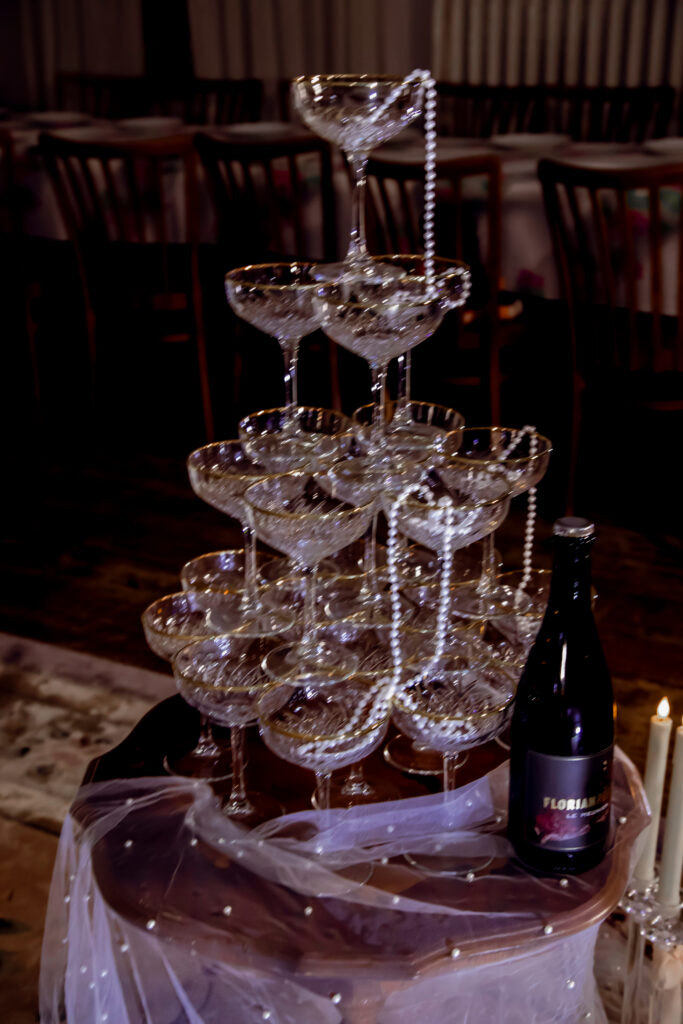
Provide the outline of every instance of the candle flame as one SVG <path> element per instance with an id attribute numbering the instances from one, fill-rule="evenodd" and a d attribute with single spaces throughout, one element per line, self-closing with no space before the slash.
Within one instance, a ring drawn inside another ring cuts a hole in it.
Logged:
<path id="1" fill-rule="evenodd" d="M 656 713 L 659 718 L 663 719 L 668 717 L 670 712 L 670 704 L 666 696 L 660 702 L 657 707 Z"/>

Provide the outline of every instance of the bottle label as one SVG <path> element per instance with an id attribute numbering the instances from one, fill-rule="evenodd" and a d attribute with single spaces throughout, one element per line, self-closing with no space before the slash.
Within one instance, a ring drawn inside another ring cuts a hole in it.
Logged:
<path id="1" fill-rule="evenodd" d="M 595 755 L 574 757 L 562 757 L 527 751 L 526 794 L 526 810 L 524 828 L 526 841 L 543 849 L 559 851 L 577 851 L 606 840 L 609 830 L 612 752 L 611 747 Z"/>

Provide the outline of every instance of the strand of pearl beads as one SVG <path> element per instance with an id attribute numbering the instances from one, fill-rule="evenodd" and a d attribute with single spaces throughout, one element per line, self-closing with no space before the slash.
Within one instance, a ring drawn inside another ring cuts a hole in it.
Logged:
<path id="1" fill-rule="evenodd" d="M 422 69 L 416 69 L 406 75 L 402 82 L 393 89 L 382 104 L 368 119 L 369 124 L 375 123 L 400 95 L 407 86 L 421 82 L 424 86 L 425 174 L 423 224 L 423 238 L 426 294 L 431 297 L 434 291 L 434 271 L 435 241 L 434 228 L 436 181 L 436 88 L 435 81 L 430 71 Z"/>
<path id="2" fill-rule="evenodd" d="M 444 496 L 436 502 L 432 494 L 419 482 L 406 485 L 395 499 L 389 511 L 388 522 L 387 561 L 392 609 L 390 644 L 392 658 L 393 676 L 387 690 L 390 700 L 400 687 L 403 692 L 403 698 L 410 704 L 410 698 L 405 695 L 409 686 L 431 672 L 444 653 L 451 600 L 450 579 L 452 566 L 455 505 L 451 498 Z M 442 538 L 441 561 L 442 565 L 437 619 L 435 651 L 426 667 L 415 676 L 402 682 L 402 668 L 400 634 L 400 604 L 398 564 L 398 516 L 400 507 L 406 499 L 416 493 L 436 508 L 444 508 L 445 518 Z"/>
<path id="3" fill-rule="evenodd" d="M 393 673 L 387 682 L 386 677 L 380 679 L 368 698 L 360 704 L 345 727 L 337 737 L 329 737 L 325 742 L 326 749 L 331 750 L 343 743 L 362 725 L 376 721 L 378 725 L 388 714 L 394 696 L 399 688 L 404 689 L 421 678 L 432 670 L 444 652 L 450 607 L 450 579 L 452 566 L 455 507 L 453 501 L 445 496 L 437 503 L 420 482 L 405 486 L 390 508 L 387 550 L 387 560 L 392 608 L 392 620 L 390 638 Z M 436 507 L 444 507 L 445 515 L 441 556 L 442 568 L 437 619 L 435 651 L 427 666 L 415 676 L 401 683 L 402 669 L 400 639 L 400 604 L 398 564 L 398 511 L 405 499 L 417 492 Z M 299 745 L 302 752 L 313 752 L 319 745 L 318 740 Z"/>
<path id="4" fill-rule="evenodd" d="M 527 514 L 525 523 L 522 564 L 522 576 L 516 592 L 515 604 L 521 599 L 521 595 L 529 581 L 532 570 L 532 560 L 537 508 L 537 489 L 535 485 L 527 491 Z M 528 434 L 530 438 L 529 457 L 533 458 L 537 453 L 538 447 L 538 438 L 535 426 L 527 425 L 513 432 L 510 443 L 503 451 L 499 457 L 499 462 L 511 455 L 521 442 L 524 436 Z"/>

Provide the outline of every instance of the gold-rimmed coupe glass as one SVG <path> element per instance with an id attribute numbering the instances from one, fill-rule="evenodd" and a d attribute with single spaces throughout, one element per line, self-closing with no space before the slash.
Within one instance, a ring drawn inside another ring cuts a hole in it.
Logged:
<path id="1" fill-rule="evenodd" d="M 225 289 L 230 306 L 239 317 L 278 341 L 283 355 L 285 396 L 284 415 L 285 428 L 295 434 L 298 426 L 295 414 L 298 404 L 297 367 L 301 339 L 318 328 L 318 315 L 312 299 L 322 286 L 316 272 L 316 264 L 294 262 L 296 261 L 243 266 L 229 271 L 225 278 Z M 294 437 L 290 444 L 297 443 Z"/>
<path id="2" fill-rule="evenodd" d="M 365 278 L 342 278 L 323 287 L 315 301 L 322 329 L 332 340 L 365 359 L 371 371 L 374 412 L 373 428 L 367 451 L 374 454 L 383 451 L 386 431 L 386 379 L 389 363 L 402 353 L 411 349 L 433 334 L 440 325 L 446 312 L 469 292 L 470 272 L 465 265 L 456 261 L 435 260 L 435 277 L 432 287 L 428 287 L 423 256 L 394 258 L 392 265 L 400 270 L 400 275 L 384 281 L 377 281 Z M 385 257 L 372 257 L 373 262 L 380 266 Z"/>
<path id="3" fill-rule="evenodd" d="M 460 434 L 456 449 L 444 457 L 435 471 L 450 493 L 459 501 L 512 499 L 540 483 L 547 469 L 553 445 L 548 438 L 534 431 L 498 426 L 466 427 Z M 497 567 L 494 550 L 494 532 L 485 537 L 482 555 L 482 568 L 478 579 L 458 588 L 454 595 L 454 604 L 460 615 L 476 618 L 491 618 L 499 608 L 508 609 L 510 594 L 504 586 L 497 582 Z"/>
<path id="4" fill-rule="evenodd" d="M 253 461 L 239 439 L 209 443 L 192 452 L 187 460 L 188 474 L 193 491 L 206 502 L 238 521 L 242 528 L 246 558 L 244 586 L 239 604 L 225 607 L 222 617 L 223 632 L 228 632 L 243 628 L 264 633 L 278 633 L 288 630 L 294 622 L 294 614 L 286 609 L 264 605 L 258 593 L 256 565 L 256 539 L 252 525 L 250 508 L 243 498 L 247 488 L 256 481 L 268 479 L 268 471 Z"/>
<path id="5" fill-rule="evenodd" d="M 266 543 L 285 554 L 298 566 L 305 584 L 303 635 L 299 641 L 285 644 L 270 653 L 263 663 L 272 678 L 283 680 L 305 680 L 311 678 L 343 678 L 354 671 L 356 664 L 351 652 L 324 640 L 317 628 L 316 581 L 320 560 L 336 553 L 361 537 L 369 525 L 374 509 L 374 498 L 365 504 L 355 505 L 335 497 L 320 484 L 315 476 L 305 472 L 294 472 L 270 478 L 249 488 L 244 496 L 250 506 L 257 535 Z"/>
<path id="6" fill-rule="evenodd" d="M 264 694 L 259 703 L 258 712 L 259 731 L 265 743 L 277 756 L 314 772 L 316 777 L 315 806 L 322 811 L 330 808 L 330 779 L 333 771 L 357 763 L 379 746 L 386 734 L 389 722 L 389 710 L 384 706 L 377 712 L 372 712 L 373 696 L 376 692 L 374 676 L 353 675 L 342 682 L 325 683 L 319 680 L 312 681 L 304 687 L 280 683 Z M 357 725 L 359 707 L 367 710 Z"/>
<path id="7" fill-rule="evenodd" d="M 342 275 L 376 277 L 383 272 L 372 260 L 367 249 L 365 230 L 365 205 L 366 167 L 370 151 L 391 139 L 420 116 L 424 103 L 424 86 L 423 82 L 405 83 L 396 76 L 337 74 L 299 76 L 291 82 L 290 93 L 295 111 L 311 131 L 342 148 L 353 178 L 351 226 L 348 249 L 343 264 L 327 267 L 331 280 Z"/>
<path id="8" fill-rule="evenodd" d="M 245 824 L 254 825 L 282 813 L 283 807 L 268 794 L 247 789 L 245 774 L 244 741 L 246 727 L 255 722 L 258 701 L 273 685 L 261 668 L 263 657 L 275 642 L 271 637 L 241 635 L 224 635 L 197 641 L 181 649 L 173 659 L 173 669 L 178 691 L 186 702 L 212 721 L 230 730 L 233 772 L 231 791 L 221 807 L 226 815 Z"/>
<path id="9" fill-rule="evenodd" d="M 464 655 L 447 653 L 421 673 L 418 666 L 414 677 L 410 680 L 410 663 L 405 667 L 409 681 L 394 696 L 392 719 L 399 730 L 421 745 L 437 751 L 442 755 L 443 775 L 443 790 L 446 798 L 455 787 L 457 771 L 463 754 L 494 739 L 505 729 L 512 712 L 518 673 L 502 664 L 473 663 Z M 427 873 L 459 875 L 482 869 L 490 862 L 474 862 L 446 842 L 445 848 L 431 855 L 407 855 L 407 859 Z"/>

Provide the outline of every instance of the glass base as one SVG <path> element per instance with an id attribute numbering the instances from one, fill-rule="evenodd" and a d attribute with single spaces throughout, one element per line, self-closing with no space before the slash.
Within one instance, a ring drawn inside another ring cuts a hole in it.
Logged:
<path id="1" fill-rule="evenodd" d="M 470 857 L 465 854 L 459 855 L 456 850 L 452 852 L 446 851 L 442 853 L 426 854 L 404 854 L 404 859 L 411 865 L 426 875 L 456 877 L 471 881 L 478 875 L 483 874 L 493 861 L 493 857 Z"/>
<path id="2" fill-rule="evenodd" d="M 440 776 L 443 772 L 443 756 L 439 752 L 425 748 L 417 747 L 409 737 L 399 734 L 387 743 L 383 752 L 384 759 L 393 767 L 404 773 L 425 776 Z"/>
<path id="3" fill-rule="evenodd" d="M 229 793 L 224 794 L 218 793 L 223 797 L 220 811 L 233 820 L 250 827 L 255 826 L 285 813 L 286 809 L 278 801 L 266 794 L 248 791 L 244 801 L 231 801 Z"/>
<path id="4" fill-rule="evenodd" d="M 326 641 L 320 641 L 309 648 L 297 643 L 285 644 L 269 652 L 262 662 L 263 669 L 273 680 L 304 682 L 311 680 L 324 681 L 347 678 L 354 673 L 358 665 L 358 657 L 342 647 Z"/>
<path id="5" fill-rule="evenodd" d="M 400 797 L 400 790 L 388 781 L 383 779 L 370 781 L 364 777 L 357 780 L 347 775 L 342 775 L 338 777 L 333 776 L 330 782 L 330 808 L 343 808 L 395 800 Z M 315 791 L 310 801 L 315 809 L 319 809 Z"/>
<path id="6" fill-rule="evenodd" d="M 197 749 L 172 757 L 166 755 L 163 760 L 163 768 L 169 775 L 218 781 L 231 778 L 232 774 L 232 768 L 231 757 L 229 748 L 222 748 L 217 745 L 213 745 L 202 750 Z"/>
<path id="7" fill-rule="evenodd" d="M 523 593 L 520 600 L 515 605 L 515 591 L 508 587 L 494 584 L 484 590 L 481 586 L 481 581 L 477 580 L 453 588 L 451 600 L 451 612 L 464 618 L 487 619 L 497 616 L 515 614 L 523 615 L 527 614 L 531 603 L 528 595 Z"/>
<path id="8" fill-rule="evenodd" d="M 346 586 L 343 594 L 331 598 L 325 605 L 325 613 L 333 622 L 348 621 L 368 629 L 390 627 L 393 621 L 393 612 L 390 596 L 386 594 L 377 595 L 373 598 L 369 596 L 365 599 L 360 596 L 360 585 L 356 594 L 348 592 Z M 406 607 L 403 601 L 400 622 L 405 622 L 413 610 Z"/>

